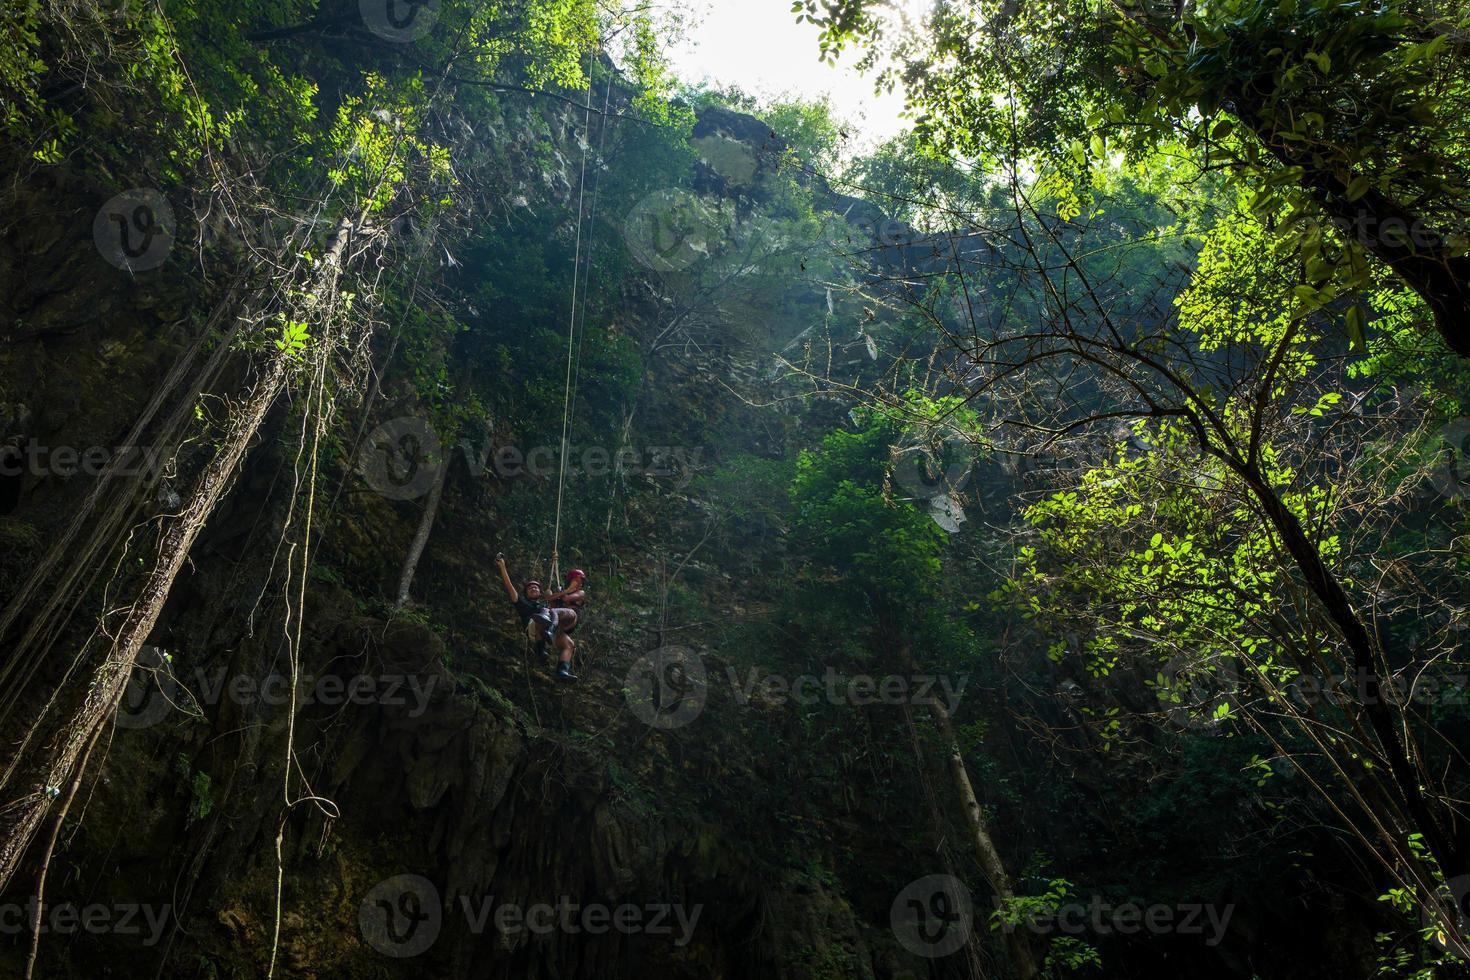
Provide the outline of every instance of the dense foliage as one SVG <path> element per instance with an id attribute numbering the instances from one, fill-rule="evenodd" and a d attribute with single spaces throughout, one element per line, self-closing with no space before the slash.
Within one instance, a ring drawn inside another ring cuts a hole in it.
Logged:
<path id="1" fill-rule="evenodd" d="M 169 462 L 91 493 L 41 478 L 7 496 L 3 594 L 0 725 L 9 753 L 0 788 L 0 887 L 38 839 L 48 860 L 129 679 L 220 661 L 259 672 L 334 648 L 302 627 L 340 605 L 343 636 L 411 629 L 452 688 L 426 741 L 485 750 L 449 775 L 384 754 L 413 805 L 336 809 L 369 740 L 419 723 L 373 719 L 347 734 L 335 715 L 209 713 L 189 697 L 147 753 L 179 787 L 170 830 L 190 841 L 188 888 L 220 847 L 247 864 L 266 929 L 249 934 L 239 976 L 277 972 L 284 909 L 328 862 L 338 819 L 360 852 L 325 877 L 367 877 L 365 853 L 458 876 L 477 846 L 527 894 L 582 876 L 625 886 L 658 864 L 657 889 L 739 886 L 742 904 L 695 960 L 658 959 L 673 977 L 776 956 L 782 977 L 1158 975 L 1432 977 L 1470 962 L 1466 667 L 1470 667 L 1470 213 L 1466 22 L 1418 2 L 939 0 L 923 18 L 876 0 L 799 0 L 791 13 L 821 27 L 822 55 L 865 59 L 880 85 L 902 80 L 916 115 L 915 131 L 854 159 L 828 106 L 681 85 L 659 57 L 677 15 L 577 0 L 407 5 L 424 22 L 375 20 L 354 2 L 26 3 L 0 12 L 0 129 L 16 202 L 57 214 L 143 187 L 173 206 L 175 243 L 164 267 L 26 291 L 0 377 L 1 422 L 72 377 L 87 407 L 45 415 L 53 439 L 144 431 Z M 501 550 L 529 577 L 577 563 L 595 571 L 582 687 L 546 691 L 486 571 Z M 1036 926 L 1086 902 L 1242 906 L 1248 923 L 1208 944 L 1181 935 L 1047 934 Z M 930 870 L 968 884 L 978 931 L 944 957 L 902 950 L 893 897 Z M 639 659 L 674 648 L 703 662 L 706 729 L 640 727 L 631 688 Z M 365 434 L 408 420 L 418 439 L 377 448 L 406 474 L 433 474 L 419 496 L 371 486 Z M 483 944 L 476 954 L 529 976 L 594 975 L 607 961 Z M 560 820 L 594 825 L 602 851 L 536 833 L 552 798 Z M 138 315 L 134 333 L 47 305 L 74 290 L 86 305 Z M 195 663 L 139 664 L 148 637 L 190 636 Z M 178 943 L 214 977 L 229 945 L 218 932 Z M 874 676 L 945 697 L 853 700 Z M 476 792 L 513 782 L 521 812 L 476 813 Z M 844 684 L 810 703 L 761 677 Z M 551 461 L 530 474 L 496 469 L 504 448 Z M 42 255 L 49 233 L 13 221 L 5 236 Z M 90 371 L 122 360 L 132 388 L 104 407 L 116 377 Z M 446 797 L 478 821 L 469 832 L 433 809 Z M 811 913 L 772 928 L 780 902 Z M 108 865 L 104 846 L 66 877 Z"/>

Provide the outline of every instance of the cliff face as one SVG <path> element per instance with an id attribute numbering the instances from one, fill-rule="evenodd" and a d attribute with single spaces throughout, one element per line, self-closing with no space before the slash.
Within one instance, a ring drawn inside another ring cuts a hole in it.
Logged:
<path id="1" fill-rule="evenodd" d="M 832 581 L 789 550 L 793 458 L 850 421 L 851 401 L 827 381 L 861 385 L 881 369 L 873 334 L 889 325 L 841 289 L 864 274 L 909 280 L 979 246 L 969 232 L 924 237 L 792 163 L 789 144 L 761 118 L 707 107 L 677 141 L 629 123 L 605 130 L 574 104 L 508 99 L 483 118 L 454 119 L 456 163 L 476 159 L 473 216 L 428 246 L 422 218 L 391 223 L 394 246 L 366 278 L 396 279 L 391 299 L 362 298 L 376 332 L 343 358 L 340 381 L 280 398 L 195 546 L 61 827 L 47 873 L 38 977 L 256 977 L 287 977 L 762 978 L 798 979 L 1005 976 L 1003 945 L 989 930 L 992 905 L 931 728 L 902 698 L 855 696 L 847 678 L 894 671 L 875 657 L 871 623 L 838 620 L 823 603 Z M 85 673 L 99 616 L 126 601 L 113 586 L 144 563 L 211 441 L 186 427 L 228 416 L 253 378 L 229 331 L 262 244 L 302 227 L 301 214 L 220 235 L 183 192 L 170 192 L 172 250 L 153 268 L 117 261 L 110 235 L 160 198 L 126 199 L 97 167 L 35 167 L 16 156 L 0 227 L 0 599 L 13 602 L 49 553 L 60 562 L 39 580 L 46 596 L 71 557 L 91 555 L 0 702 L 0 742 L 19 745 L 27 712 Z M 991 540 L 955 536 L 951 555 L 977 577 L 967 606 L 942 612 L 995 631 L 974 648 L 1014 658 L 974 656 L 942 677 L 964 756 L 1002 855 L 1028 898 L 1070 876 L 1109 894 L 1209 907 L 1217 918 L 1144 941 L 1092 932 L 1109 976 L 1254 976 L 1263 961 L 1291 964 L 1270 976 L 1359 977 L 1373 968 L 1362 915 L 1297 852 L 1236 849 L 1258 830 L 1238 761 L 1206 738 L 1156 768 L 1108 762 L 1071 694 L 1091 680 L 1049 660 L 1045 644 L 984 609 Z M 591 572 L 591 617 L 578 633 L 577 684 L 558 684 L 523 636 L 492 564 L 505 551 L 516 579 L 551 576 L 573 276 L 582 288 L 573 347 L 574 398 L 559 560 Z M 0 974 L 21 975 L 36 929 L 20 927 L 45 849 L 39 845 L 0 903 Z M 1004 524 L 1014 475 L 1000 461 L 969 460 L 968 525 Z M 94 497 L 109 501 L 108 460 L 139 483 L 115 516 L 125 547 L 65 532 Z M 913 927 L 924 916 L 979 936 L 964 953 Z M 407 555 L 423 527 L 428 539 L 402 608 L 394 602 Z M 922 885 L 948 874 L 972 883 L 973 909 Z M 306 404 L 328 405 L 333 422 L 314 444 Z M 178 380 L 183 362 L 208 366 L 196 390 Z M 325 230 L 307 227 L 301 251 L 321 253 Z M 614 116 L 632 113 L 629 92 L 607 94 Z M 26 631 L 33 593 L 4 642 Z"/>
<path id="2" fill-rule="evenodd" d="M 718 465 L 705 439 L 775 458 L 790 454 L 795 422 L 777 414 L 755 426 L 749 403 L 769 393 L 770 353 L 751 340 L 799 333 L 822 294 L 797 284 L 783 291 L 788 308 L 755 324 L 714 307 L 696 309 L 701 333 L 680 332 L 678 356 L 643 347 L 641 392 L 618 405 L 621 445 L 588 446 L 626 464 L 598 484 L 594 453 L 572 483 L 565 556 L 592 570 L 593 616 L 581 634 L 578 684 L 558 686 L 520 634 L 491 562 L 503 548 L 520 574 L 542 561 L 555 480 L 545 468 L 508 472 L 497 463 L 506 444 L 524 456 L 528 436 L 504 424 L 445 435 L 446 490 L 406 609 L 394 611 L 382 599 L 423 513 L 413 454 L 389 460 L 407 479 L 385 485 L 371 455 L 381 426 L 420 415 L 413 389 L 388 361 L 379 391 L 356 408 L 368 449 L 343 447 L 322 507 L 298 645 L 285 600 L 302 585 L 281 574 L 298 539 L 283 539 L 300 421 L 278 405 L 239 478 L 195 546 L 51 861 L 48 907 L 101 908 L 127 924 L 70 931 L 64 918 L 42 937 L 40 976 L 265 976 L 275 953 L 277 975 L 312 977 L 412 976 L 577 977 L 894 976 L 923 969 L 870 909 L 859 914 L 831 869 L 851 852 L 878 851 L 901 824 L 856 821 L 859 805 L 799 776 L 829 766 L 828 747 L 801 744 L 800 721 L 778 704 L 743 703 L 716 648 L 766 614 L 774 594 L 761 577 L 781 560 L 769 537 L 758 554 L 727 542 L 710 545 L 710 504 L 691 495 L 690 483 Z M 99 260 L 91 220 L 107 191 L 61 176 L 9 186 L 4 244 L 5 347 L 0 416 L 10 464 L 1 495 L 6 595 L 12 595 L 94 488 L 101 453 L 130 451 L 130 426 L 225 288 L 221 277 L 121 271 Z M 760 209 L 781 156 L 773 134 L 756 118 L 711 109 L 695 127 L 692 181 L 705 207 Z M 526 234 L 515 209 L 565 215 L 576 177 L 574 133 L 513 171 L 504 235 Z M 670 316 L 690 316 L 680 285 L 650 271 L 642 288 L 590 304 L 619 333 L 657 339 Z M 163 470 L 134 517 L 177 501 L 178 489 Z M 670 682 L 668 657 L 694 656 L 714 677 Z M 489 399 L 521 369 L 511 362 L 508 377 L 479 376 L 458 392 Z M 43 665 L 27 696 L 43 697 L 63 678 L 61 660 Z M 20 972 L 29 944 L 7 941 L 0 950 L 7 975 Z M 61 648 L 85 635 L 85 608 L 57 636 Z M 637 236 L 636 226 L 611 219 L 596 234 Z M 288 763 L 310 790 L 283 792 Z M 139 450 L 139 465 L 166 470 L 169 461 Z M 697 695 L 697 709 L 680 714 L 677 691 Z M 474 328 L 517 333 L 533 326 L 510 322 Z M 464 274 L 466 306 L 475 297 L 474 270 Z M 23 904 L 29 879 L 7 896 Z"/>

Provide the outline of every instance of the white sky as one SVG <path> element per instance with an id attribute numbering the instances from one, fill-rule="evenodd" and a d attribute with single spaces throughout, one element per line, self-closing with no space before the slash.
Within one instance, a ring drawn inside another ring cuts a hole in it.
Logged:
<path id="1" fill-rule="evenodd" d="M 734 84 L 765 101 L 773 98 L 797 96 L 812 99 L 827 94 L 837 117 L 848 123 L 853 143 L 849 150 L 866 149 L 908 127 L 900 117 L 904 102 L 900 93 L 875 95 L 873 77 L 860 74 L 852 67 L 862 53 L 854 49 L 845 50 L 836 65 L 819 62 L 818 29 L 809 23 L 798 24 L 789 0 L 694 0 L 691 17 L 694 25 L 685 37 L 674 41 L 669 51 L 675 74 L 690 83 L 708 80 L 723 85 Z M 898 5 L 909 9 L 928 8 L 928 0 L 899 0 Z"/>

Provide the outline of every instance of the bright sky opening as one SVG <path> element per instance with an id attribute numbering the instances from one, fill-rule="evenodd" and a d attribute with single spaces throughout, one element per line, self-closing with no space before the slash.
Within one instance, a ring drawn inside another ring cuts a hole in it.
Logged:
<path id="1" fill-rule="evenodd" d="M 812 24 L 797 22 L 789 0 L 706 0 L 693 9 L 694 24 L 685 37 L 674 41 L 669 52 L 676 74 L 684 81 L 734 85 L 764 101 L 780 98 L 816 99 L 827 95 L 836 117 L 846 123 L 852 140 L 847 150 L 866 150 L 908 128 L 908 122 L 900 117 L 904 102 L 901 92 L 875 94 L 874 78 L 853 68 L 861 53 L 855 50 L 846 51 L 836 64 L 819 62 L 818 29 Z M 912 11 L 929 8 L 928 0 L 902 0 L 894 5 Z"/>

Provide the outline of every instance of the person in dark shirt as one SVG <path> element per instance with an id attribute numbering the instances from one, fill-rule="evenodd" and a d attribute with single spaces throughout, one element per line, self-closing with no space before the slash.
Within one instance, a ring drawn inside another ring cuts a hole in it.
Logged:
<path id="1" fill-rule="evenodd" d="M 577 611 L 570 607 L 549 608 L 541 584 L 533 579 L 523 585 L 522 593 L 518 593 L 509 574 L 503 554 L 497 554 L 496 561 L 503 585 L 524 627 L 530 627 L 534 622 L 538 651 L 544 655 L 547 642 L 553 642 L 561 655 L 556 677 L 567 682 L 577 679 L 570 669 L 575 645 L 566 632 L 576 627 Z M 558 593 L 558 600 L 563 599 L 563 593 Z"/>

